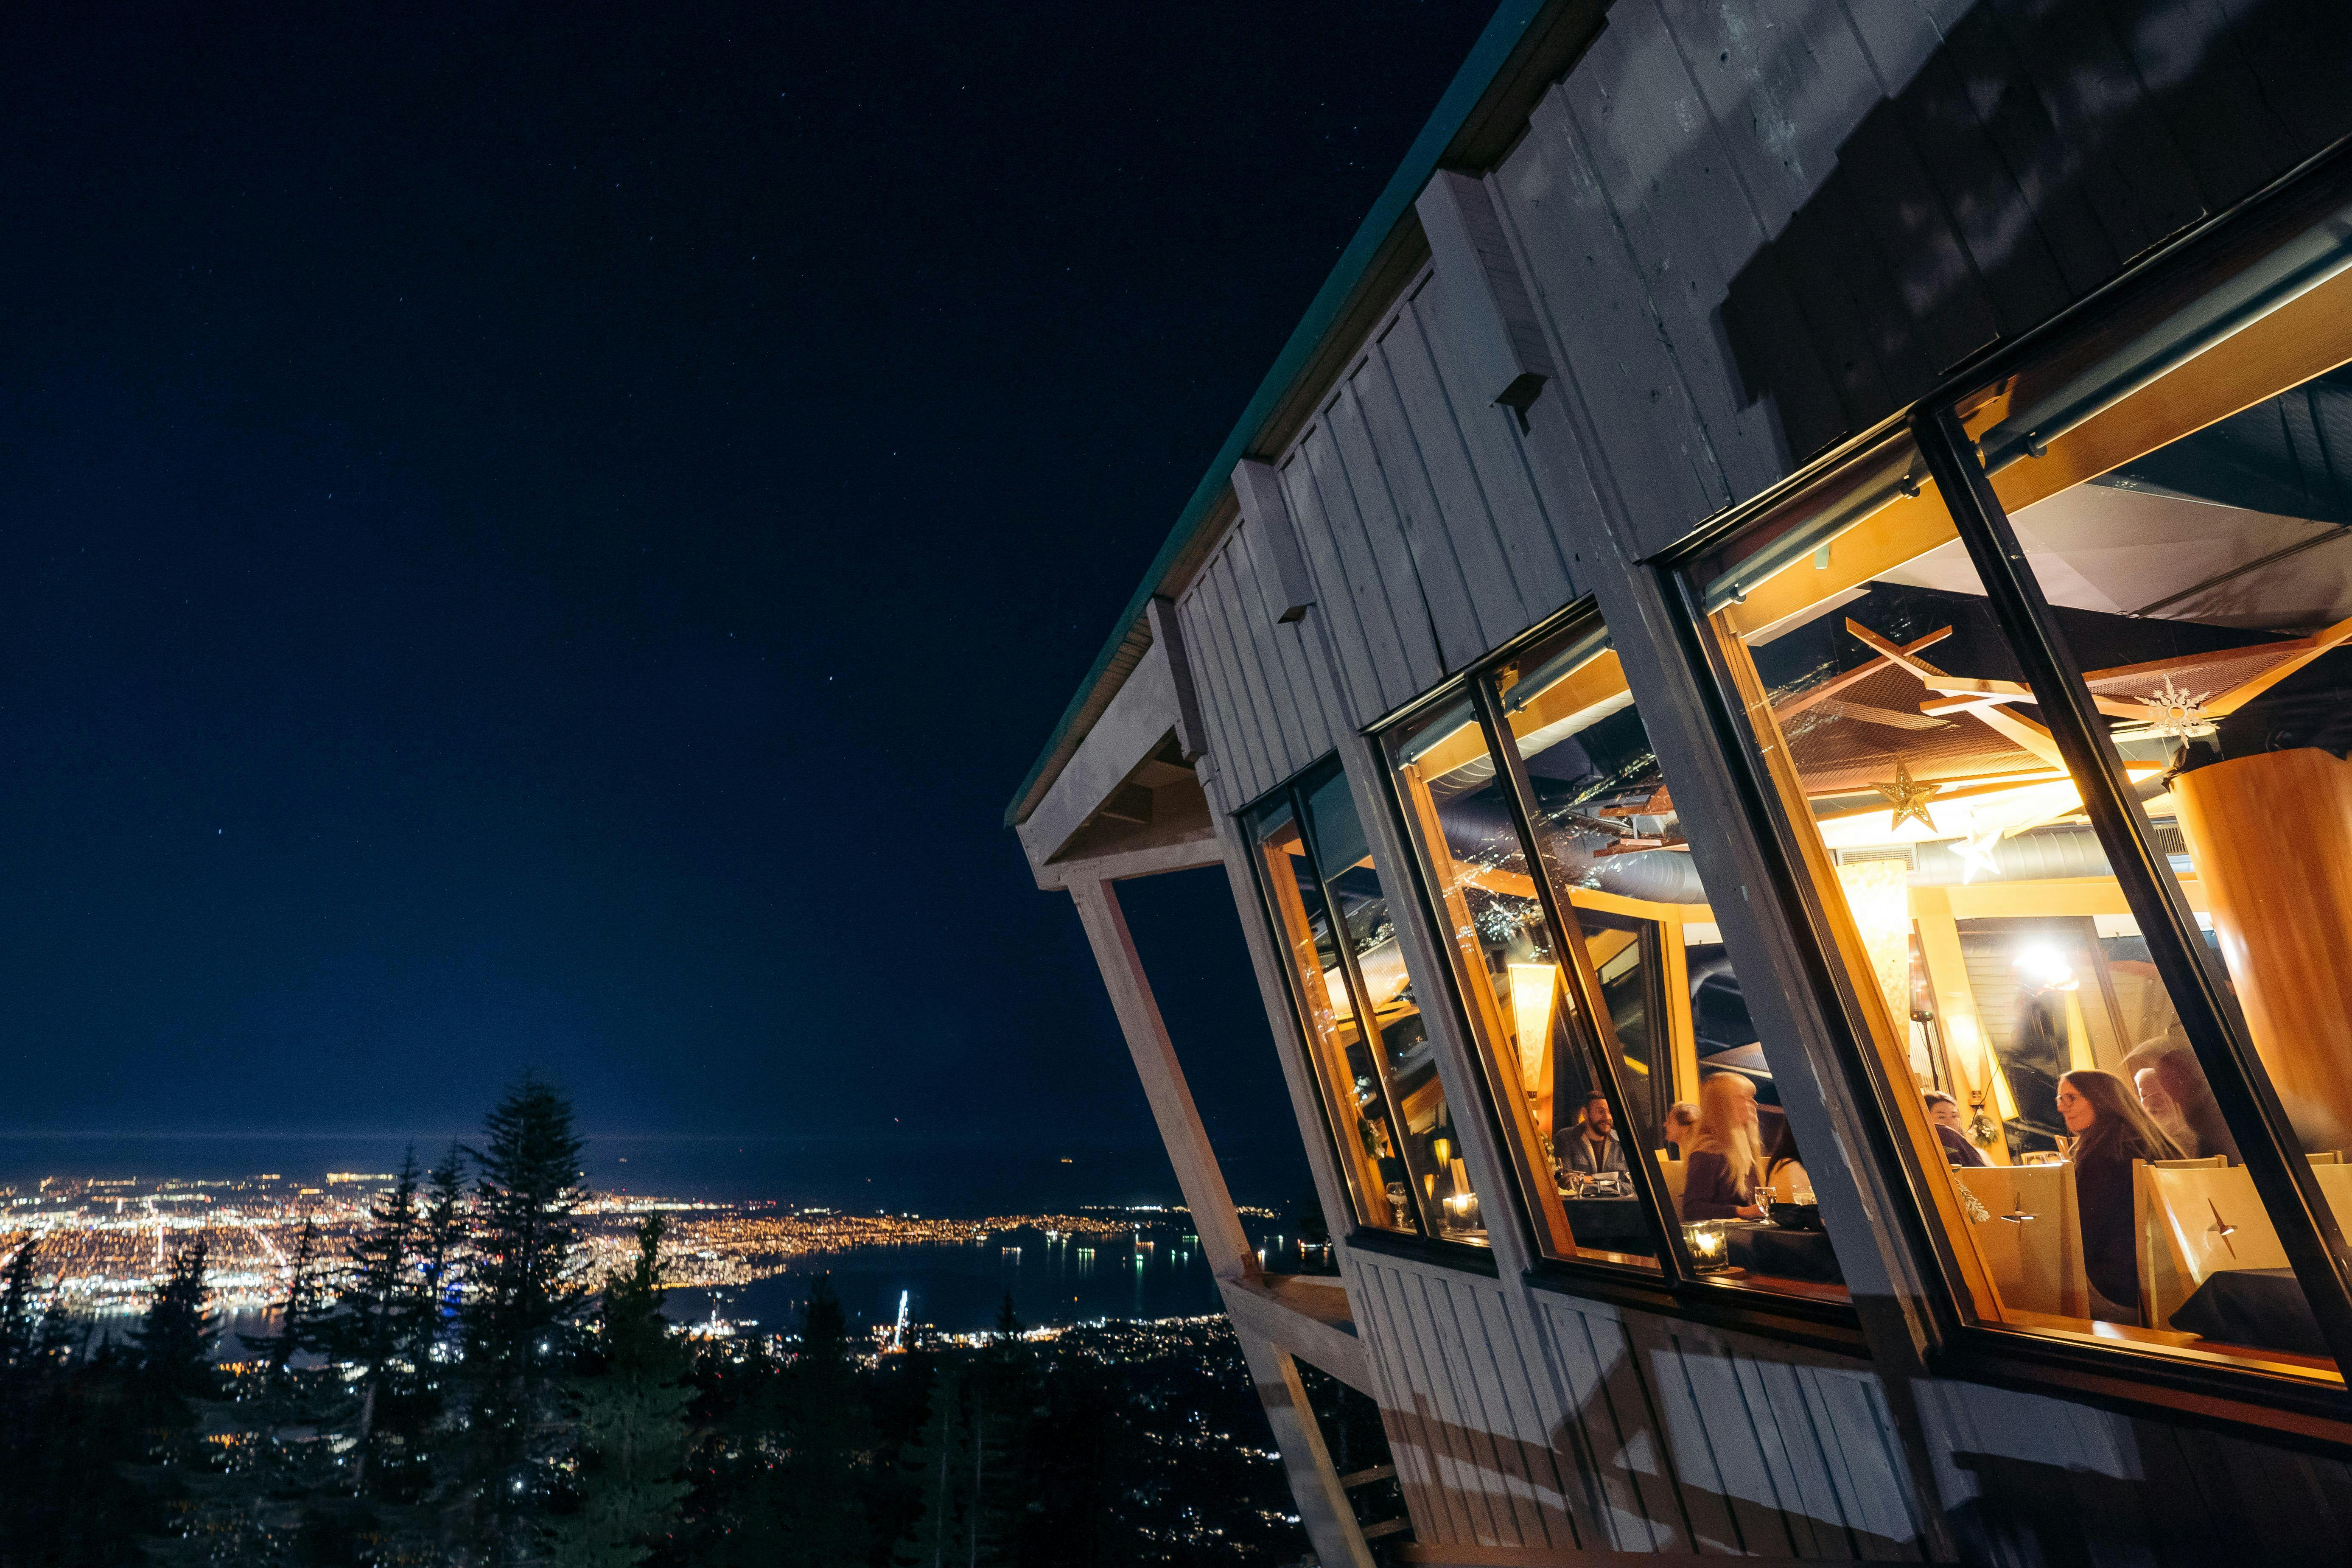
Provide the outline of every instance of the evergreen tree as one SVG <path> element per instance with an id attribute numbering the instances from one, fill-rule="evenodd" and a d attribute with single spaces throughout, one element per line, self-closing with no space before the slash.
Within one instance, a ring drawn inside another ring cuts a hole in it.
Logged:
<path id="1" fill-rule="evenodd" d="M 313 1215 L 306 1213 L 289 1263 L 288 1289 L 278 1309 L 278 1331 L 273 1334 L 241 1334 L 246 1345 L 263 1353 L 266 1384 L 273 1389 L 283 1381 L 295 1352 L 319 1348 L 323 1343 L 322 1326 L 328 1299 L 323 1270 L 322 1240 Z"/>
<path id="2" fill-rule="evenodd" d="M 417 1173 L 413 1146 L 404 1155 L 394 1186 L 372 1202 L 368 1225 L 351 1243 L 346 1253 L 351 1266 L 333 1321 L 327 1326 L 326 1342 L 337 1356 L 362 1367 L 353 1488 L 364 1494 L 374 1458 L 376 1420 L 380 1406 L 389 1403 L 388 1384 L 395 1375 L 395 1356 L 404 1349 L 401 1331 L 412 1310 L 411 1300 L 415 1290 L 411 1265 L 417 1243 Z"/>
<path id="3" fill-rule="evenodd" d="M 722 1562 L 761 1568 L 855 1568 L 868 1562 L 873 1544 L 867 1503 L 874 1442 L 871 1415 L 848 1339 L 845 1314 L 825 1275 L 813 1280 L 797 1351 L 777 1379 L 770 1443 L 777 1458 L 753 1486 Z"/>
<path id="4" fill-rule="evenodd" d="M 673 1530 L 689 1484 L 679 1477 L 688 1454 L 686 1411 L 696 1392 L 687 1380 L 692 1366 L 690 1352 L 659 1311 L 665 1266 L 659 1252 L 665 1222 L 656 1214 L 638 1227 L 638 1253 L 632 1268 L 611 1276 L 605 1283 L 601 1309 L 601 1370 L 574 1385 L 580 1458 L 577 1511 L 556 1521 L 551 1561 L 563 1568 L 633 1568 L 648 1555 L 652 1540 Z"/>
<path id="5" fill-rule="evenodd" d="M 20 1243 L 9 1260 L 5 1275 L 0 1275 L 0 1369 L 13 1369 L 28 1364 L 35 1355 L 38 1340 L 34 1268 L 38 1248 L 37 1239 L 29 1237 Z"/>
<path id="6" fill-rule="evenodd" d="M 205 1276 L 209 1242 L 200 1232 L 193 1242 L 184 1242 L 174 1249 L 165 1279 L 154 1288 L 146 1314 L 131 1336 L 140 1370 L 151 1386 L 162 1394 L 181 1398 L 203 1398 L 214 1393 L 215 1382 L 210 1357 L 217 1324 Z"/>
<path id="7" fill-rule="evenodd" d="M 400 1321 L 401 1352 L 420 1368 L 437 1365 L 458 1300 L 458 1280 L 470 1235 L 462 1154 L 454 1144 L 427 1177 L 417 1227 L 415 1268 Z"/>
<path id="8" fill-rule="evenodd" d="M 472 1523 L 491 1563 L 514 1562 L 528 1554 L 550 1486 L 561 1438 L 560 1375 L 572 1358 L 572 1321 L 585 1290 L 569 1278 L 579 1238 L 573 1216 L 585 1194 L 579 1184 L 581 1148 L 570 1102 L 551 1087 L 528 1075 L 509 1089 L 486 1120 L 486 1148 L 469 1152 L 478 1173 L 469 1287 L 460 1311 L 468 1399 L 467 1426 Z"/>

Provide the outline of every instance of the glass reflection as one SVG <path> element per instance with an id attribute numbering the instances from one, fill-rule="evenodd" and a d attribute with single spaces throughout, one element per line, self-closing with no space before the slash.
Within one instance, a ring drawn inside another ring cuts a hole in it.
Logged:
<path id="1" fill-rule="evenodd" d="M 1277 927 L 1285 933 L 1294 989 L 1307 1024 L 1312 1064 L 1361 1224 L 1483 1245 L 1485 1224 L 1435 1065 L 1433 1051 L 1382 885 L 1342 776 L 1335 768 L 1309 779 L 1296 794 L 1263 808 L 1252 817 Z"/>

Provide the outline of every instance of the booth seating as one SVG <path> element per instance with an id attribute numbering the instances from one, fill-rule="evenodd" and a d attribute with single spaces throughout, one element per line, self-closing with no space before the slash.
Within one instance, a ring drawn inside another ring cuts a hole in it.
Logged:
<path id="1" fill-rule="evenodd" d="M 2250 1173 L 2244 1168 L 2201 1163 L 2156 1163 L 2135 1171 L 2136 1208 L 2139 1215 L 2143 1320 L 2152 1328 L 2169 1329 L 2178 1308 L 2216 1272 L 2288 1268 L 2285 1253 L 2257 1194 Z"/>
<path id="2" fill-rule="evenodd" d="M 2091 1292 L 2085 1268 L 2077 1200 L 2070 1164 L 1955 1167 L 1954 1173 L 1989 1211 L 1990 1218 L 1973 1224 L 1974 1237 L 2004 1311 L 2088 1320 Z"/>
<path id="3" fill-rule="evenodd" d="M 2307 1158 L 2314 1166 L 2339 1165 L 2343 1163 L 2341 1152 L 2328 1151 L 2310 1153 Z"/>
<path id="4" fill-rule="evenodd" d="M 1687 1168 L 1684 1162 L 1670 1157 L 1665 1150 L 1656 1150 L 1654 1153 L 1659 1163 L 1664 1184 L 1677 1219 L 1681 1218 Z"/>

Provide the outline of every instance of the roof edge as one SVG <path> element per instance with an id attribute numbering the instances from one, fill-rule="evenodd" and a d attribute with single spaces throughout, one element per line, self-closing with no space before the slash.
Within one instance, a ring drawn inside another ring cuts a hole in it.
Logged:
<path id="1" fill-rule="evenodd" d="M 1526 87 L 1530 66 L 1538 70 L 1538 86 L 1553 75 L 1541 47 L 1559 21 L 1576 11 L 1592 13 L 1595 34 L 1607 0 L 1503 0 L 1381 195 L 1335 264 L 1183 510 L 1003 815 L 1008 828 L 1024 819 L 1081 737 L 1074 733 L 1155 595 L 1160 593 L 1229 487 L 1232 469 L 1255 447 L 1262 432 L 1308 368 L 1399 226 L 1412 221 L 1414 203 L 1433 174 L 1449 163 L 1492 163 L 1517 132 L 1516 120 L 1499 132 L 1481 111 L 1491 95 Z M 1573 44 L 1579 53 L 1589 34 Z"/>

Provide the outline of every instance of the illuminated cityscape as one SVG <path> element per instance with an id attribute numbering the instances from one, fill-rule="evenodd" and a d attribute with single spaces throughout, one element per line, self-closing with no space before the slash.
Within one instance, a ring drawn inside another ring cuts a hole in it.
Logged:
<path id="1" fill-rule="evenodd" d="M 28 1187 L 0 1187 L 0 1259 L 28 1238 L 38 1243 L 37 1280 L 69 1313 L 104 1316 L 139 1311 L 178 1247 L 202 1237 L 208 1246 L 208 1279 L 219 1307 L 231 1312 L 262 1310 L 283 1297 L 295 1237 L 308 1219 L 319 1226 L 325 1257 L 340 1259 L 366 1224 L 371 1205 L 395 1179 L 390 1173 L 334 1172 L 312 1183 L 271 1172 L 230 1181 L 48 1178 Z M 1181 1207 L 1086 1208 L 1077 1213 L 1006 1215 L 973 1218 L 792 1205 L 771 1200 L 734 1204 L 657 1196 L 594 1196 L 575 1211 L 583 1242 L 572 1267 L 582 1279 L 598 1280 L 623 1265 L 635 1247 L 635 1228 L 649 1213 L 666 1215 L 671 1287 L 730 1289 L 784 1273 L 797 1262 L 865 1247 L 936 1244 L 982 1245 L 1010 1231 L 1043 1232 L 1049 1244 L 1183 1246 L 1185 1232 L 1171 1241 L 1141 1237 L 1141 1228 L 1183 1226 Z M 1271 1210 L 1244 1211 L 1271 1221 Z"/>

